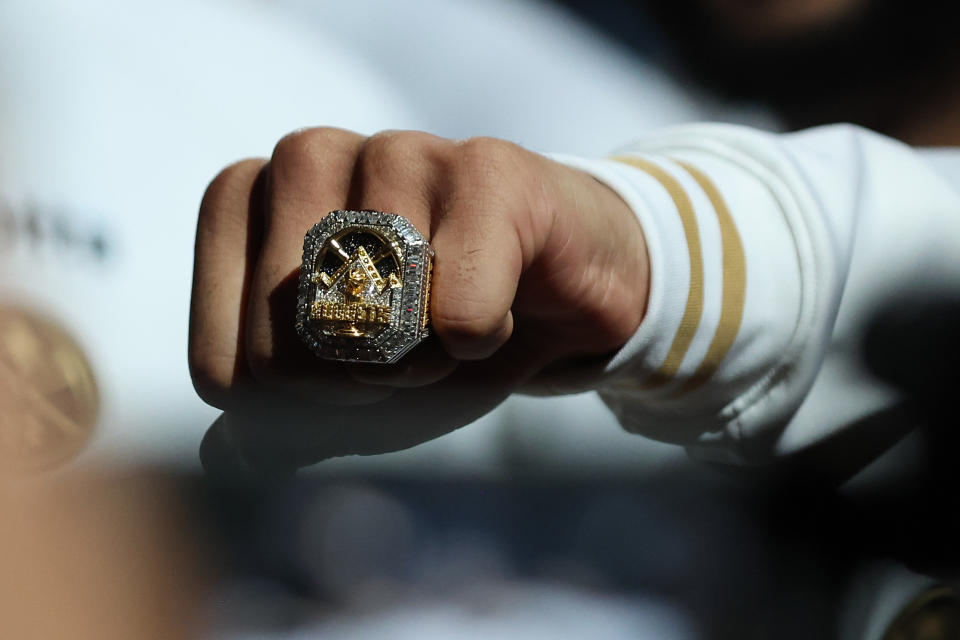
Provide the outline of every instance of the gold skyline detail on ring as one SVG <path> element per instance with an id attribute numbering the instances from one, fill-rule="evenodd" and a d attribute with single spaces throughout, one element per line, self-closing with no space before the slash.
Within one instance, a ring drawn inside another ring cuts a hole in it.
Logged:
<path id="1" fill-rule="evenodd" d="M 395 273 L 390 273 L 386 279 L 382 276 L 369 252 L 362 245 L 349 255 L 336 240 L 332 239 L 328 242 L 340 256 L 348 256 L 343 264 L 331 275 L 321 271 L 313 274 L 312 282 L 329 290 L 341 283 L 340 291 L 345 301 L 327 300 L 314 301 L 310 310 L 310 319 L 329 324 L 337 335 L 357 338 L 370 336 L 377 329 L 390 324 L 392 320 L 392 308 L 381 299 L 385 289 L 398 289 L 403 285 Z M 381 253 L 376 257 L 380 260 L 390 253 Z M 393 244 L 387 244 L 387 249 L 393 248 Z"/>
<path id="2" fill-rule="evenodd" d="M 311 319 L 321 321 L 336 321 L 356 323 L 365 323 L 385 325 L 390 323 L 392 315 L 392 310 L 390 306 L 358 303 L 314 302 L 311 311 Z"/>
<path id="3" fill-rule="evenodd" d="M 21 309 L 0 306 L 0 470 L 41 470 L 56 467 L 78 454 L 87 444 L 95 427 L 99 409 L 99 394 L 91 367 L 76 342 L 60 327 L 51 321 Z"/>

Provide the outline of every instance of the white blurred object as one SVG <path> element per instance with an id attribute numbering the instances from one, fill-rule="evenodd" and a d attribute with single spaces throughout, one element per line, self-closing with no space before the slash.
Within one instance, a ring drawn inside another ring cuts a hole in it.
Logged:
<path id="1" fill-rule="evenodd" d="M 706 95 L 694 95 L 665 72 L 645 62 L 556 5 L 542 0 L 425 0 L 399 3 L 392 0 L 352 0 L 348 2 L 319 2 L 315 0 L 281 0 L 277 3 L 316 26 L 335 25 L 338 32 L 363 44 L 358 49 L 366 60 L 395 79 L 407 98 L 426 117 L 434 134 L 456 138 L 480 135 L 505 138 L 535 150 L 590 155 L 606 155 L 640 133 L 657 127 L 694 120 L 731 119 L 745 124 L 772 123 L 758 113 L 732 112 Z"/>
<path id="2" fill-rule="evenodd" d="M 22 227 L 31 210 L 39 212 L 40 225 L 53 224 L 45 212 L 61 215 L 77 237 L 101 233 L 107 248 L 101 263 L 78 247 L 67 249 L 49 241 L 50 229 L 40 228 L 48 241 L 26 241 L 23 232 L 0 257 L 0 304 L 19 303 L 57 320 L 78 340 L 92 362 L 101 394 L 101 419 L 90 454 L 105 454 L 119 459 L 144 458 L 193 463 L 202 433 L 218 413 L 201 402 L 192 389 L 186 365 L 187 316 L 196 212 L 206 184 L 225 164 L 249 155 L 268 155 L 277 139 L 294 128 L 327 123 L 369 133 L 385 127 L 423 127 L 389 81 L 368 67 L 348 45 L 317 27 L 305 29 L 264 6 L 250 3 L 198 1 L 23 0 L 0 3 L 0 194 Z"/>

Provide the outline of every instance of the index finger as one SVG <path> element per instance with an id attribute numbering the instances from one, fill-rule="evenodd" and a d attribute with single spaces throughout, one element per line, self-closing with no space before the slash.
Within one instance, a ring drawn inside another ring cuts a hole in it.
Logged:
<path id="1" fill-rule="evenodd" d="M 229 404 L 229 391 L 240 378 L 249 377 L 243 355 L 243 317 L 253 269 L 260 250 L 265 180 L 264 168 L 267 160 L 250 159 L 229 166 L 212 181 L 205 194 L 200 208 L 197 227 L 189 328 L 188 359 L 194 387 L 205 402 L 222 409 Z"/>

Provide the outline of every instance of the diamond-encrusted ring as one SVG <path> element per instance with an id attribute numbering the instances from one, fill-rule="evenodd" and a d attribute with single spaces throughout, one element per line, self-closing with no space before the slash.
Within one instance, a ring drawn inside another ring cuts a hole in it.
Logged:
<path id="1" fill-rule="evenodd" d="M 360 211 L 332 211 L 306 233 L 300 274 L 296 321 L 297 332 L 306 345 L 320 357 L 344 361 L 392 363 L 398 360 L 428 335 L 430 290 L 434 251 L 428 242 L 407 219 L 395 214 L 364 210 Z"/>

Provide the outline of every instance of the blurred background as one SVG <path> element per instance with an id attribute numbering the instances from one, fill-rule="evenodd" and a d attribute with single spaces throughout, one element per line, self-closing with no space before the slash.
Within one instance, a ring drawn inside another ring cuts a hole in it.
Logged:
<path id="1" fill-rule="evenodd" d="M 446 137 L 497 136 L 539 151 L 604 156 L 649 129 L 690 121 L 727 121 L 778 131 L 840 121 L 859 123 L 915 145 L 960 146 L 959 5 L 935 0 L 355 0 L 3 0 L 0 4 L 0 457 L 10 515 L 0 548 L 11 565 L 1 589 L 13 637 L 540 637 L 683 638 L 882 637 L 899 613 L 934 635 L 889 637 L 958 638 L 957 598 L 948 581 L 957 506 L 952 477 L 866 460 L 879 483 L 855 478 L 839 492 L 773 477 L 738 479 L 691 463 L 681 449 L 626 434 L 592 394 L 548 399 L 516 397 L 474 425 L 406 452 L 324 462 L 298 479 L 257 486 L 203 478 L 197 453 L 203 433 L 219 414 L 195 397 L 185 362 L 195 214 L 205 185 L 223 166 L 244 156 L 267 156 L 281 135 L 305 126 L 338 126 L 369 134 L 385 128 L 423 129 Z M 934 449 L 940 434 L 912 443 Z"/>

